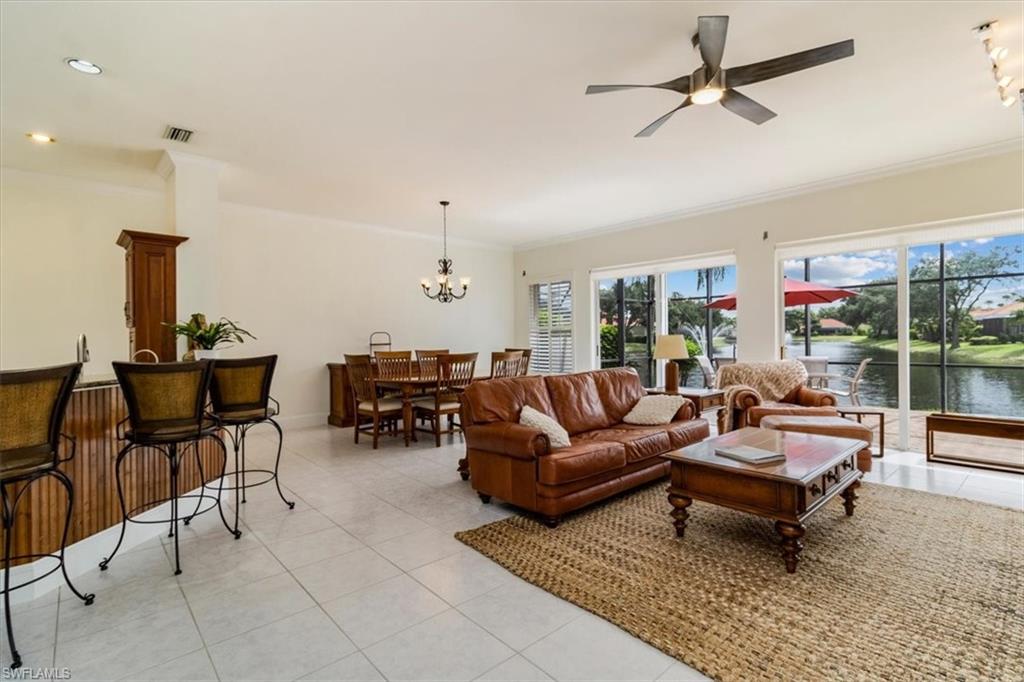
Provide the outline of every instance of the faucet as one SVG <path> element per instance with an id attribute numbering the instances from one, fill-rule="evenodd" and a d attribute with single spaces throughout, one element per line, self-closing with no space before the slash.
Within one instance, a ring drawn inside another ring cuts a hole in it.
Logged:
<path id="1" fill-rule="evenodd" d="M 81 363 L 90 362 L 90 353 L 88 347 L 86 335 L 83 333 L 78 336 L 76 344 L 76 356 L 77 362 Z"/>

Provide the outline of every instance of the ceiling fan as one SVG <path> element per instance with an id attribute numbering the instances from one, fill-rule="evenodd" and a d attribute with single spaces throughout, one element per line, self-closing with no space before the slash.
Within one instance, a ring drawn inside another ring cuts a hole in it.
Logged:
<path id="1" fill-rule="evenodd" d="M 776 116 L 774 112 L 739 92 L 734 88 L 771 79 L 854 55 L 854 41 L 851 39 L 764 61 L 727 69 L 721 67 L 729 16 L 699 16 L 698 31 L 692 38 L 692 45 L 699 50 L 703 63 L 692 74 L 654 85 L 589 85 L 585 94 L 597 94 L 635 88 L 657 88 L 678 92 L 686 97 L 682 103 L 637 133 L 634 137 L 649 137 L 677 111 L 693 104 L 704 105 L 718 102 L 729 111 L 759 125 Z"/>

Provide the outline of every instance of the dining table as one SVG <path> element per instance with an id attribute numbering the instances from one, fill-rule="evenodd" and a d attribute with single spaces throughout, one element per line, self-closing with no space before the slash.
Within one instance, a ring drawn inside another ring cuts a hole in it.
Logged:
<path id="1" fill-rule="evenodd" d="M 438 384 L 438 379 L 436 375 L 412 375 L 401 377 L 374 378 L 374 383 L 379 387 L 400 391 L 402 403 L 403 431 L 405 445 L 409 445 L 410 441 L 417 441 L 415 428 L 413 406 L 413 398 L 427 390 L 436 388 Z"/>

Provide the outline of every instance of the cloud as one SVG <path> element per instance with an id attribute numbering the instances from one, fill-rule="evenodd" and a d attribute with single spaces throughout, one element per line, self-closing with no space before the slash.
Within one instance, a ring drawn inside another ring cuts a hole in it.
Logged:
<path id="1" fill-rule="evenodd" d="M 811 263 L 811 276 L 814 281 L 832 286 L 862 284 L 896 274 L 895 253 L 882 251 L 872 253 L 877 255 L 870 257 L 864 254 L 836 255 L 814 258 Z"/>
<path id="2" fill-rule="evenodd" d="M 993 238 L 978 238 L 973 241 L 978 244 L 985 244 L 990 242 L 993 241 Z"/>

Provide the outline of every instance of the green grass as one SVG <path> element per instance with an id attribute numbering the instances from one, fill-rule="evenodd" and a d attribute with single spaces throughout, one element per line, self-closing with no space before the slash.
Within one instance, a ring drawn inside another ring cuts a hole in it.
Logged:
<path id="1" fill-rule="evenodd" d="M 957 349 L 947 352 L 947 361 L 975 364 L 1024 364 L 1024 343 L 1009 343 L 990 345 L 972 346 L 968 342 Z M 910 340 L 911 360 L 926 361 L 938 361 L 940 347 L 938 343 L 921 340 Z M 870 339 L 860 336 L 855 342 L 865 347 L 896 352 L 898 343 L 896 339 Z"/>

